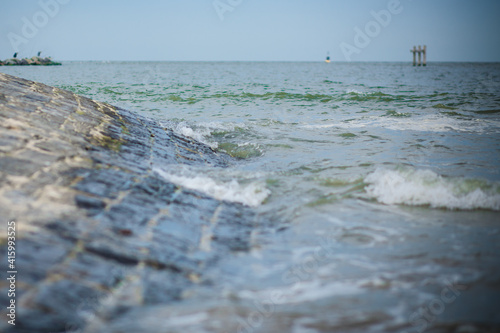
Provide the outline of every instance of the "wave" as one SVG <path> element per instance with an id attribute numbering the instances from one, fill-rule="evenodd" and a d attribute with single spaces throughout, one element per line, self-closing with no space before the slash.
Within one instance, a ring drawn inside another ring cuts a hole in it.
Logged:
<path id="1" fill-rule="evenodd" d="M 221 177 L 216 175 L 212 177 L 202 170 L 194 170 L 177 166 L 171 170 L 167 167 L 163 168 L 155 168 L 152 170 L 165 179 L 179 186 L 198 191 L 216 199 L 221 200 L 240 203 L 252 207 L 256 207 L 262 204 L 271 193 L 270 190 L 266 188 L 264 183 L 258 180 L 251 179 L 250 176 L 240 175 L 230 175 L 229 179 L 221 179 Z M 226 169 L 224 172 L 228 173 Z"/>
<path id="2" fill-rule="evenodd" d="M 407 101 L 424 100 L 435 95 L 427 96 L 392 94 L 384 93 L 380 91 L 364 92 L 354 89 L 350 89 L 344 92 L 337 91 L 337 92 L 327 94 L 323 93 L 295 93 L 282 91 L 274 92 L 257 93 L 243 92 L 239 93 L 227 92 L 220 92 L 209 95 L 203 95 L 199 98 L 212 98 L 221 99 L 240 100 L 247 101 L 252 99 L 269 100 L 271 101 L 276 100 L 304 101 L 309 102 L 319 102 L 323 103 L 349 101 L 361 102 L 370 101 L 380 102 Z"/>
<path id="3" fill-rule="evenodd" d="M 213 140 L 223 135 L 230 133 L 243 131 L 243 128 L 233 123 L 225 122 L 206 122 L 194 123 L 183 121 L 163 120 L 159 123 L 164 127 L 172 129 L 175 133 L 192 138 L 209 146 L 214 149 L 217 149 L 219 145 L 218 141 Z"/>
<path id="4" fill-rule="evenodd" d="M 463 119 L 455 117 L 449 117 L 445 115 L 434 114 L 413 116 L 407 113 L 400 113 L 396 111 L 388 111 L 384 116 L 369 116 L 356 119 L 350 119 L 332 123 L 303 125 L 304 128 L 312 129 L 331 128 L 348 129 L 367 128 L 376 127 L 399 131 L 404 131 L 408 130 L 422 132 L 463 132 L 484 134 L 485 133 L 498 133 L 500 126 L 500 121 L 487 119 Z"/>
<path id="5" fill-rule="evenodd" d="M 192 138 L 209 146 L 214 149 L 218 149 L 218 142 L 211 139 L 212 134 L 211 133 L 216 130 L 230 130 L 235 128 L 229 124 L 223 124 L 214 122 L 212 123 L 207 123 L 200 125 L 194 125 L 184 121 L 179 122 L 169 121 L 160 121 L 160 124 L 165 127 L 171 128 L 175 133 L 180 134 L 184 136 Z"/>
<path id="6" fill-rule="evenodd" d="M 258 101 L 279 102 L 313 102 L 317 103 L 344 102 L 392 102 L 397 101 L 401 102 L 408 101 L 424 100 L 429 96 L 421 96 L 390 94 L 383 93 L 379 91 L 367 92 L 363 92 L 353 89 L 348 90 L 344 92 L 338 91 L 332 93 L 308 92 L 271 91 L 261 92 L 235 91 L 219 91 L 208 93 L 204 90 L 200 90 L 194 86 L 187 86 L 182 89 L 168 88 L 167 91 L 153 87 L 149 87 L 131 91 L 122 87 L 114 86 L 110 87 L 99 87 L 98 92 L 104 95 L 109 95 L 122 98 L 129 96 L 128 98 L 132 99 L 136 98 L 149 97 L 151 101 L 156 103 L 169 102 L 184 104 L 193 104 L 212 99 L 221 101 L 244 102 Z"/>
<path id="7" fill-rule="evenodd" d="M 108 85 L 96 82 L 91 82 L 60 87 L 95 98 L 106 101 L 117 102 L 129 102 L 133 103 L 139 100 L 162 105 L 189 105 L 214 101 L 221 104 L 228 103 L 228 105 L 266 102 L 267 104 L 304 103 L 311 105 L 325 105 L 334 107 L 339 104 L 360 105 L 408 103 L 419 108 L 432 108 L 440 110 L 454 110 L 462 106 L 468 108 L 477 96 L 458 96 L 447 93 L 417 94 L 412 91 L 394 91 L 381 86 L 353 89 L 355 88 L 335 87 L 328 89 L 303 88 L 282 90 L 275 88 L 270 88 L 270 84 L 250 83 L 235 86 L 229 85 L 227 91 L 218 86 L 180 83 L 163 84 L 148 81 L 148 83 L 128 84 L 121 82 Z M 342 82 L 324 81 L 328 83 L 340 84 Z"/>
<path id="8" fill-rule="evenodd" d="M 213 149 L 225 152 L 231 156 L 240 159 L 245 159 L 264 155 L 264 150 L 261 144 L 247 141 L 249 138 L 254 140 L 252 132 L 246 125 L 224 122 L 203 122 L 194 124 L 184 121 L 177 122 L 171 121 L 160 121 L 162 126 L 170 128 L 175 132 L 184 136 L 190 137 L 209 146 Z"/>
<path id="9" fill-rule="evenodd" d="M 500 210 L 500 183 L 478 179 L 458 177 L 444 177 L 430 170 L 425 170 L 409 168 L 398 168 L 394 170 L 386 169 L 378 169 L 366 177 L 364 181 L 368 185 L 364 188 L 368 196 L 383 204 L 400 204 L 416 206 L 428 206 L 434 208 L 444 208 L 454 210 L 468 210 L 477 209 Z"/>

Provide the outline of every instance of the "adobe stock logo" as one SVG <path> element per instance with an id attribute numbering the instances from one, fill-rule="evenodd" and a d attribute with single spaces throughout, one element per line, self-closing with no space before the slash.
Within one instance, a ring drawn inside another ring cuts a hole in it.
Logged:
<path id="1" fill-rule="evenodd" d="M 231 12 L 243 2 L 243 0 L 223 0 L 225 1 L 219 0 L 214 0 L 212 4 L 219 17 L 219 18 L 222 22 L 224 20 L 224 16 L 226 12 Z"/>
<path id="2" fill-rule="evenodd" d="M 363 30 L 357 26 L 354 29 L 355 35 L 353 41 L 354 45 L 343 42 L 340 44 L 340 48 L 346 60 L 351 62 L 351 56 L 354 54 L 358 54 L 371 43 L 372 39 L 377 37 L 381 33 L 382 29 L 388 26 L 391 22 L 394 15 L 398 15 L 404 10 L 399 0 L 390 0 L 387 5 L 387 9 L 383 9 L 377 12 L 372 10 L 370 13 L 374 19 L 366 23 Z"/>
<path id="3" fill-rule="evenodd" d="M 21 30 L 21 35 L 17 34 L 13 32 L 9 32 L 7 36 L 14 51 L 19 53 L 19 46 L 22 44 L 26 44 L 32 39 L 36 37 L 39 31 L 49 23 L 50 19 L 55 17 L 60 12 L 60 5 L 64 5 L 70 2 L 70 0 L 40 0 L 38 3 L 41 9 L 34 13 L 31 20 L 24 16 L 20 19 L 23 23 Z"/>

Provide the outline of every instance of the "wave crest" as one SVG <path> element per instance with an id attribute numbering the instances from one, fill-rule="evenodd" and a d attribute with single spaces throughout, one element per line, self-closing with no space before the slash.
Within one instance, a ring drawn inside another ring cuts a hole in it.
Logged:
<path id="1" fill-rule="evenodd" d="M 155 172 L 166 180 L 183 187 L 201 192 L 218 200 L 240 203 L 252 207 L 256 207 L 262 204 L 271 193 L 265 186 L 263 182 L 257 180 L 247 179 L 238 179 L 235 177 L 230 177 L 230 179 L 223 180 L 218 177 L 211 177 L 205 174 L 200 174 L 201 170 L 192 170 L 177 166 L 171 170 L 167 167 L 163 168 L 154 168 Z"/>
<path id="2" fill-rule="evenodd" d="M 369 197 L 385 204 L 400 204 L 420 206 L 429 206 L 433 208 L 443 208 L 461 210 L 481 209 L 500 210 L 500 184 L 496 182 L 490 182 L 480 179 L 472 179 L 460 177 L 443 177 L 430 170 L 404 168 L 392 170 L 386 169 L 378 169 L 365 178 L 365 183 L 370 184 L 364 188 Z"/>

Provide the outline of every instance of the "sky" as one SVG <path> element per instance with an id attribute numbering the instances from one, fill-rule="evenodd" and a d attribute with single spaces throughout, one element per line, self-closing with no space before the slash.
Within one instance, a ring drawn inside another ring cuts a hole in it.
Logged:
<path id="1" fill-rule="evenodd" d="M 328 53 L 333 61 L 412 61 L 410 50 L 414 45 L 427 45 L 427 61 L 500 61 L 500 0 L 141 0 L 2 0 L 0 16 L 0 59 L 8 59 L 17 51 L 20 57 L 32 57 L 39 51 L 57 61 L 80 60 L 115 61 L 323 61 Z"/>

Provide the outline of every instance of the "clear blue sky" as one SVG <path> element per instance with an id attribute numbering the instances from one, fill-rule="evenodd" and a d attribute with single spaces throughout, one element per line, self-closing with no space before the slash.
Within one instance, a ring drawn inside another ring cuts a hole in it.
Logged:
<path id="1" fill-rule="evenodd" d="M 2 0 L 0 16 L 0 59 L 10 58 L 17 49 L 20 57 L 30 57 L 40 50 L 58 60 L 168 60 L 203 61 L 322 61 L 328 50 L 333 61 L 404 61 L 411 61 L 409 49 L 414 45 L 427 44 L 429 61 L 500 61 L 500 0 L 401 0 L 389 19 L 383 15 L 379 24 L 371 13 L 385 10 L 397 0 L 144 0 L 27 0 L 17 1 Z M 368 42 L 358 35 L 360 30 L 365 35 L 367 27 L 371 28 Z M 347 53 L 346 45 L 352 46 Z"/>

